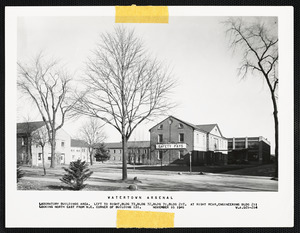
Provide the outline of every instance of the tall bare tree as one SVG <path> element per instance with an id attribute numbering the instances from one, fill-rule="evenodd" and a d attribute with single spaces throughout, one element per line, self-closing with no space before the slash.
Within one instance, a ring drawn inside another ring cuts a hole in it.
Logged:
<path id="1" fill-rule="evenodd" d="M 84 140 L 88 145 L 89 154 L 90 160 L 90 164 L 93 165 L 93 150 L 97 144 L 99 144 L 103 142 L 106 138 L 106 136 L 103 130 L 103 124 L 100 124 L 99 119 L 95 118 L 90 118 L 90 120 L 83 125 L 80 129 L 79 135 L 78 138 Z"/>
<path id="2" fill-rule="evenodd" d="M 144 46 L 141 40 L 135 36 L 134 31 L 126 29 L 125 27 L 116 27 L 114 33 L 106 33 L 101 35 L 101 40 L 94 51 L 94 56 L 90 57 L 87 64 L 86 81 L 86 94 L 84 98 L 80 98 L 79 104 L 76 109 L 81 113 L 98 118 L 111 125 L 120 133 L 122 140 L 122 147 L 123 151 L 122 160 L 122 179 L 127 180 L 127 143 L 132 133 L 140 123 L 147 119 L 166 113 L 174 105 L 168 102 L 168 94 L 174 85 L 170 72 L 159 62 L 155 59 L 151 59 Z"/>
<path id="3" fill-rule="evenodd" d="M 76 101 L 71 96 L 72 91 L 71 88 L 71 77 L 64 69 L 60 67 L 57 61 L 47 61 L 41 52 L 29 65 L 24 63 L 18 62 L 18 82 L 17 80 L 18 87 L 23 93 L 31 98 L 41 115 L 44 122 L 45 122 L 51 148 L 51 163 L 50 167 L 55 167 L 55 148 L 56 132 L 63 126 L 68 113 L 72 108 Z"/>
<path id="4" fill-rule="evenodd" d="M 278 63 L 278 42 L 277 19 L 273 17 L 273 22 L 264 23 L 260 22 L 254 22 L 244 21 L 240 18 L 230 18 L 225 23 L 231 43 L 231 47 L 234 49 L 239 48 L 243 55 L 239 72 L 242 78 L 246 77 L 250 73 L 257 74 L 263 78 L 267 84 L 272 102 L 273 108 L 273 114 L 275 130 L 275 177 L 278 177 L 278 115 L 277 100 L 278 78 L 278 73 L 277 69 Z"/>
<path id="5" fill-rule="evenodd" d="M 32 143 L 34 143 L 36 145 L 41 147 L 42 151 L 42 163 L 43 167 L 44 175 L 46 175 L 45 161 L 44 154 L 44 149 L 45 145 L 49 142 L 48 132 L 46 128 L 44 127 L 42 127 L 32 132 L 31 139 L 32 137 Z"/>

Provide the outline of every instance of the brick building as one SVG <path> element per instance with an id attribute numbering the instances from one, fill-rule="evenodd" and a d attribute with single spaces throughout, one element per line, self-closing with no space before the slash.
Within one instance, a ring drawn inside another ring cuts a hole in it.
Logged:
<path id="1" fill-rule="evenodd" d="M 217 124 L 195 125 L 179 119 L 173 116 L 170 116 L 159 123 L 150 129 L 150 131 L 151 164 L 188 164 L 190 159 L 189 156 L 191 153 L 192 165 L 199 165 L 227 164 L 227 139 L 222 134 Z"/>
<path id="2" fill-rule="evenodd" d="M 129 141 L 128 144 L 128 163 L 133 164 L 150 164 L 150 142 L 148 141 Z M 117 163 L 121 163 L 122 161 L 122 142 L 119 142 L 115 143 L 105 143 L 106 148 L 109 150 L 110 157 L 109 161 Z"/>
<path id="3" fill-rule="evenodd" d="M 271 159 L 270 150 L 270 142 L 266 139 L 261 136 L 259 137 L 244 137 L 232 138 L 228 138 L 228 149 L 229 163 L 256 163 L 261 164 L 270 163 Z"/>

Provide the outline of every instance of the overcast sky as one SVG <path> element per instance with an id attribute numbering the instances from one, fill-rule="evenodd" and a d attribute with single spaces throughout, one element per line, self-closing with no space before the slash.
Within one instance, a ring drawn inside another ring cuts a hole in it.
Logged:
<path id="1" fill-rule="evenodd" d="M 169 17 L 169 24 L 126 24 L 126 27 L 135 29 L 136 35 L 142 39 L 149 52 L 172 67 L 174 77 L 177 81 L 177 85 L 170 96 L 178 106 L 169 113 L 192 124 L 208 124 L 217 123 L 224 137 L 255 136 L 263 136 L 271 142 L 273 153 L 274 149 L 274 125 L 272 113 L 273 112 L 271 99 L 266 83 L 257 75 L 250 75 L 247 79 L 241 80 L 237 75 L 237 69 L 240 63 L 240 54 L 235 54 L 229 49 L 222 22 L 225 18 L 217 17 Z M 52 56 L 62 59 L 70 71 L 75 73 L 77 78 L 82 77 L 85 66 L 85 62 L 98 41 L 102 32 L 113 32 L 115 17 L 23 17 L 18 19 L 18 60 L 22 61 L 34 56 L 41 50 Z M 18 123 L 29 115 L 31 120 L 42 120 L 36 109 L 34 105 L 24 104 L 24 98 L 18 98 Z M 152 122 L 141 124 L 132 135 L 130 140 L 149 140 L 150 136 L 148 130 L 167 116 L 163 116 Z M 84 119 L 66 122 L 64 128 L 71 136 L 75 136 Z M 113 127 L 105 126 L 105 131 L 108 137 L 108 142 L 121 141 L 121 137 Z M 257 17 L 252 20 L 259 20 Z"/>

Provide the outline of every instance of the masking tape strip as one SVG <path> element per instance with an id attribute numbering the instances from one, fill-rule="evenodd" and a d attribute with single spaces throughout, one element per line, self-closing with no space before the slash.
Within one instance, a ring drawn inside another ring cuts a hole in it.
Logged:
<path id="1" fill-rule="evenodd" d="M 131 6 L 115 6 L 116 14 L 115 19 L 115 23 L 168 23 L 169 15 L 167 6 L 137 6 L 133 5 Z"/>
<path id="2" fill-rule="evenodd" d="M 117 210 L 117 228 L 174 228 L 174 213 L 161 212 L 143 211 L 120 210 L 119 210 Z"/>

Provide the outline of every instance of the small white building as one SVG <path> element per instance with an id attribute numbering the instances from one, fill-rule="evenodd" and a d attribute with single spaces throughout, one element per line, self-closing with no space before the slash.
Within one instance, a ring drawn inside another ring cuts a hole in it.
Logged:
<path id="1" fill-rule="evenodd" d="M 39 135 L 43 134 L 44 139 L 43 140 L 47 141 L 48 136 L 46 126 L 43 121 L 33 122 L 17 123 L 17 161 L 22 163 L 26 162 L 26 159 L 31 152 L 32 158 L 32 165 L 37 166 L 42 165 L 42 147 L 38 143 L 35 135 Z M 69 164 L 71 160 L 70 145 L 71 147 L 71 138 L 69 134 L 61 127 L 56 133 L 56 146 L 55 150 L 56 158 L 56 164 Z M 45 165 L 50 165 L 51 161 L 51 147 L 49 142 L 46 142 L 44 148 L 44 153 Z"/>
<path id="2" fill-rule="evenodd" d="M 77 139 L 71 139 L 71 149 L 70 147 L 71 153 L 71 161 L 75 161 L 79 159 L 83 161 L 85 161 L 89 162 L 89 147 L 87 143 L 85 141 Z"/>

